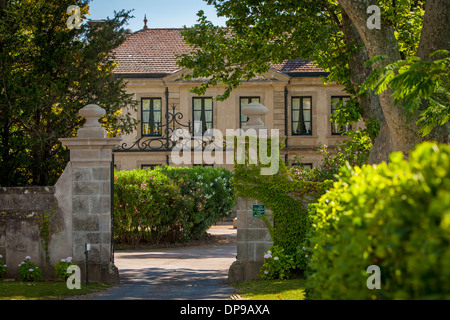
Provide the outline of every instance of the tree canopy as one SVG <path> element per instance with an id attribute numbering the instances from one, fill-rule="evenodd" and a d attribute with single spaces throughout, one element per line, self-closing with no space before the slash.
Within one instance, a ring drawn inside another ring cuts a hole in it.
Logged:
<path id="1" fill-rule="evenodd" d="M 114 135 L 120 132 L 130 132 L 137 122 L 127 111 L 136 105 L 131 95 L 126 93 L 124 81 L 114 76 L 113 50 L 125 40 L 126 32 L 123 26 L 130 17 L 130 12 L 121 11 L 102 23 L 89 23 L 85 21 L 89 8 L 89 0 L 20 0 L 16 1 L 2 1 L 0 11 L 0 186 L 51 185 L 55 183 L 62 172 L 68 160 L 68 152 L 57 139 L 74 137 L 84 120 L 78 116 L 78 111 L 87 104 L 94 103 L 106 109 L 106 115 L 101 121 L 108 130 L 108 135 Z M 80 9 L 81 17 L 84 21 L 79 28 L 68 28 L 67 20 L 72 16 L 66 12 L 70 5 L 77 5 Z"/>
<path id="2" fill-rule="evenodd" d="M 183 30 L 184 40 L 194 48 L 191 53 L 180 56 L 179 65 L 193 71 L 186 78 L 204 77 L 209 80 L 191 91 L 203 95 L 210 86 L 225 85 L 224 93 L 217 99 L 226 99 L 232 91 L 244 81 L 269 70 L 270 64 L 301 57 L 312 61 L 330 74 L 325 81 L 341 83 L 354 98 L 349 105 L 341 109 L 333 120 L 344 122 L 353 122 L 362 117 L 375 144 L 371 154 L 371 163 L 387 160 L 390 152 L 399 150 L 407 152 L 415 144 L 423 140 L 421 133 L 428 134 L 426 138 L 448 143 L 450 138 L 448 124 L 443 118 L 448 112 L 448 96 L 440 94 L 440 108 L 438 112 L 433 104 L 422 103 L 409 118 L 405 116 L 404 99 L 409 92 L 398 80 L 396 91 L 401 93 L 396 101 L 391 95 L 390 83 L 382 90 L 373 91 L 375 81 L 372 74 L 372 86 L 366 83 L 373 70 L 404 60 L 417 62 L 416 58 L 428 61 L 436 60 L 430 54 L 437 50 L 450 50 L 448 25 L 449 13 L 449 1 L 435 0 L 422 1 L 390 0 L 306 0 L 298 1 L 288 0 L 270 1 L 234 0 L 204 0 L 216 7 L 218 15 L 228 18 L 226 28 L 214 26 L 200 10 L 197 25 Z M 371 5 L 379 6 L 381 12 L 379 29 L 369 29 L 366 22 L 372 15 L 366 9 Z M 440 77 L 427 77 L 432 81 L 439 81 L 439 91 L 448 87 L 448 78 L 440 71 Z M 431 69 L 431 64 L 422 64 L 422 72 L 436 74 L 436 65 Z M 410 74 L 419 70 L 410 67 Z M 374 65 L 365 63 L 373 58 Z M 425 95 L 414 99 L 430 98 Z M 383 72 L 377 70 L 379 77 Z"/>

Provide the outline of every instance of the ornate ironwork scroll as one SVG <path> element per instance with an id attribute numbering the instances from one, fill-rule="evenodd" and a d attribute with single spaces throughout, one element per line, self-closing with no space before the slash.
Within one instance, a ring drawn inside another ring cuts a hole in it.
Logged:
<path id="1" fill-rule="evenodd" d="M 160 126 L 162 134 L 161 136 L 143 136 L 129 146 L 126 142 L 117 147 L 113 152 L 141 152 L 146 151 L 150 152 L 163 151 L 171 151 L 177 144 L 181 143 L 186 144 L 189 140 L 191 149 L 204 149 L 209 145 L 214 144 L 214 139 L 203 136 L 198 137 L 193 135 L 193 122 L 189 120 L 186 124 L 181 123 L 184 117 L 182 113 L 176 110 L 176 105 L 173 104 L 170 111 L 165 114 L 166 123 Z"/>

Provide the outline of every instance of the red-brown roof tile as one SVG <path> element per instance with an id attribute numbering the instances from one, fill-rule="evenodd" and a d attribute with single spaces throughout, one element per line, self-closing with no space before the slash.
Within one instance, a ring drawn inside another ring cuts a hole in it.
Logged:
<path id="1" fill-rule="evenodd" d="M 128 77 L 141 76 L 160 78 L 173 73 L 180 69 L 176 62 L 176 54 L 190 53 L 190 47 L 185 43 L 183 38 L 180 33 L 182 29 L 174 28 L 166 28 L 164 29 L 153 29 L 141 30 L 129 35 L 128 39 L 118 48 L 115 51 L 115 60 L 118 64 L 115 73 L 128 75 Z M 288 60 L 280 64 L 275 64 L 271 67 L 279 72 L 293 76 L 298 76 L 302 74 L 309 73 L 313 74 L 318 73 L 323 73 L 323 70 L 315 66 L 312 62 L 300 59 L 295 60 Z"/>

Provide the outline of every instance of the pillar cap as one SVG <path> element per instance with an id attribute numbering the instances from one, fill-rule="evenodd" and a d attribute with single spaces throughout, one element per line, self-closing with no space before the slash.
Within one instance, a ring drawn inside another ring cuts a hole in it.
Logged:
<path id="1" fill-rule="evenodd" d="M 106 138 L 107 134 L 106 130 L 102 128 L 100 123 L 97 121 L 101 118 L 106 114 L 105 110 L 97 105 L 93 104 L 89 104 L 79 110 L 78 114 L 82 117 L 86 119 L 86 123 L 82 128 L 78 130 L 78 138 Z"/>
<path id="2" fill-rule="evenodd" d="M 267 107 L 257 102 L 253 102 L 241 108 L 241 112 L 249 118 L 248 122 L 241 127 L 244 129 L 267 129 L 262 119 L 261 118 L 265 116 L 268 112 L 269 111 Z"/>

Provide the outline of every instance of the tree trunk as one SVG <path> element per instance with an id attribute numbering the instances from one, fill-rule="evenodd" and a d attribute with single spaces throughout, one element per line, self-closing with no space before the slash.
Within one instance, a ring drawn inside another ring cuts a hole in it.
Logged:
<path id="1" fill-rule="evenodd" d="M 424 20 L 420 41 L 417 53 L 418 57 L 425 61 L 431 61 L 435 59 L 441 59 L 444 57 L 440 56 L 430 57 L 430 54 L 438 50 L 445 50 L 450 51 L 450 0 L 428 0 L 426 4 Z M 450 142 L 450 129 L 448 124 L 441 126 L 436 126 L 423 140 L 436 141 L 449 144 Z M 427 106 L 425 103 L 421 105 L 420 111 L 424 110 Z"/>
<path id="2" fill-rule="evenodd" d="M 381 67 L 401 59 L 393 28 L 381 22 L 381 29 L 369 29 L 367 26 L 367 21 L 371 15 L 367 13 L 367 8 L 371 5 L 378 5 L 377 0 L 339 0 L 339 2 L 354 24 L 366 46 L 369 58 L 379 55 L 386 57 L 380 64 Z M 390 136 L 392 143 L 392 151 L 401 151 L 406 155 L 421 139 L 417 133 L 418 129 L 414 120 L 407 123 L 405 117 L 401 114 L 401 109 L 395 106 L 389 89 L 379 94 L 380 104 L 387 124 L 383 130 L 389 129 Z M 382 161 L 388 161 L 387 156 L 377 157 Z M 385 131 L 382 135 L 388 135 Z M 386 142 L 390 139 L 384 139 Z"/>
<path id="3" fill-rule="evenodd" d="M 450 51 L 450 0 L 427 0 L 425 9 L 425 13 L 419 46 L 417 52 L 417 56 L 423 60 L 430 61 L 433 59 L 428 55 L 438 50 L 445 50 Z"/>
<path id="4" fill-rule="evenodd" d="M 363 112 L 362 117 L 367 124 L 369 120 L 378 120 L 380 124 L 380 133 L 373 142 L 373 146 L 369 158 L 369 164 L 377 164 L 387 159 L 392 150 L 392 140 L 390 136 L 390 131 L 381 108 L 379 97 L 372 91 L 366 95 L 357 95 L 358 100 Z M 342 7 L 342 30 L 344 34 L 344 38 L 347 46 L 355 45 L 358 47 L 357 51 L 353 51 L 349 61 L 349 65 L 350 79 L 356 92 L 366 80 L 370 74 L 372 70 L 363 64 L 369 59 L 367 50 L 356 28 L 344 9 Z"/>

